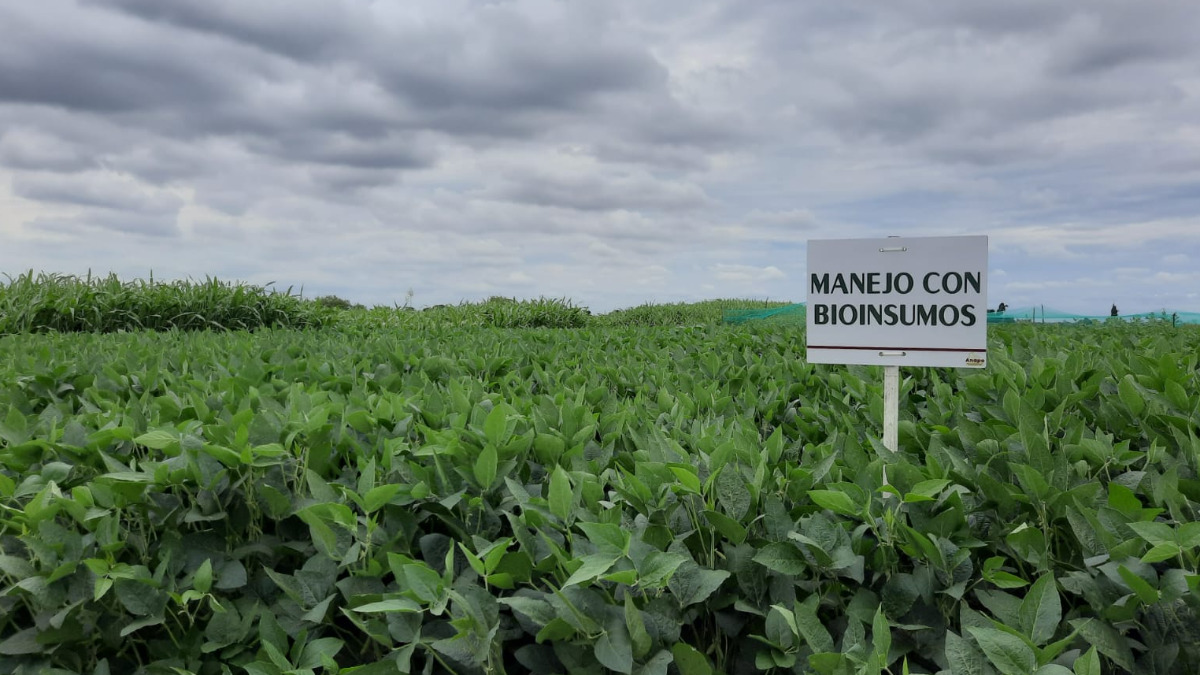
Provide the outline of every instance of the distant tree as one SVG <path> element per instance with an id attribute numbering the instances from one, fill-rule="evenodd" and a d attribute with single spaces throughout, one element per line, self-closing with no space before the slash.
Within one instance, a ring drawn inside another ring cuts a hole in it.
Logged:
<path id="1" fill-rule="evenodd" d="M 1117 317 L 1119 314 L 1117 306 L 1114 303 L 1111 308 L 1110 312 L 1110 316 L 1113 317 Z"/>
<path id="2" fill-rule="evenodd" d="M 315 299 L 314 302 L 321 306 L 328 308 L 345 310 L 350 309 L 360 309 L 365 307 L 363 305 L 351 303 L 350 301 L 334 295 L 327 295 Z"/>

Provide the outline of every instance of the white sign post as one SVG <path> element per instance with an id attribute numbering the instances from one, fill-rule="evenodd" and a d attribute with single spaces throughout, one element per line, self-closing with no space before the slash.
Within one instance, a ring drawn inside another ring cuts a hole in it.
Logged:
<path id="1" fill-rule="evenodd" d="M 987 236 L 959 236 L 951 237 L 814 240 L 808 241 L 807 360 L 811 363 L 884 365 L 884 445 L 893 452 L 897 450 L 899 366 L 916 366 L 984 368 L 987 360 Z"/>

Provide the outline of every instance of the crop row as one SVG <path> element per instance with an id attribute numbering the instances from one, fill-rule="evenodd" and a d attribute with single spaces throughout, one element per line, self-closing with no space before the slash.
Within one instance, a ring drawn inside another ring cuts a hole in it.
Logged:
<path id="1" fill-rule="evenodd" d="M 10 336 L 0 341 L 0 670 L 15 673 L 539 672 L 544 673 L 1005 673 L 1195 672 L 1200 667 L 1199 526 L 1200 332 L 1152 326 L 1092 328 L 1012 326 L 993 331 L 988 371 L 916 369 L 904 373 L 899 453 L 881 446 L 879 370 L 807 365 L 794 329 L 713 327 L 534 330 L 453 329 L 372 335 L 334 331 Z"/>

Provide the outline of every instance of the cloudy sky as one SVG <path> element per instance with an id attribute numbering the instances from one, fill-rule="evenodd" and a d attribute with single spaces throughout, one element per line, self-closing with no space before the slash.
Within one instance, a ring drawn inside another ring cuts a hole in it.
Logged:
<path id="1" fill-rule="evenodd" d="M 215 276 L 334 294 L 368 304 L 402 302 L 410 288 L 417 306 L 491 296 L 566 296 L 599 311 L 653 301 L 740 297 L 804 300 L 806 240 L 891 235 L 989 234 L 992 303 L 1042 304 L 1076 312 L 1200 308 L 1200 2 L 1111 0 L 1071 3 L 1038 0 L 836 0 L 254 0 L 25 0 L 0 3 L 0 271 L 115 272 L 125 277 L 177 278 Z"/>

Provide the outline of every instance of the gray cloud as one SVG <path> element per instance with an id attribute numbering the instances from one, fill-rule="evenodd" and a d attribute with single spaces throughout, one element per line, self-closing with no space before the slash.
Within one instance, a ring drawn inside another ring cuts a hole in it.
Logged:
<path id="1" fill-rule="evenodd" d="M 639 210 L 662 211 L 694 210 L 709 204 L 708 198 L 698 186 L 678 181 L 663 181 L 645 173 L 608 176 L 598 173 L 566 175 L 542 171 L 518 171 L 503 175 L 496 186 L 483 192 L 484 196 L 500 200 L 544 206 L 559 207 L 584 211 Z"/>
<path id="2" fill-rule="evenodd" d="M 72 217 L 37 219 L 28 224 L 28 230 L 38 234 L 65 235 L 73 239 L 107 237 L 115 234 L 143 236 L 161 239 L 172 239 L 178 237 L 180 233 L 176 217 L 171 214 L 120 212 L 104 209 L 84 210 L 80 215 Z M 106 267 L 104 259 L 92 258 L 92 250 L 80 251 L 82 258 L 94 260 L 94 266 L 98 269 Z"/>
<path id="3" fill-rule="evenodd" d="M 1200 97 L 1195 72 L 1200 5 L 1180 2 L 1143 6 L 1116 0 L 1076 3 L 909 0 L 829 3 L 639 0 L 414 0 L 402 4 L 334 0 L 163 2 L 152 0 L 41 0 L 0 6 L 0 268 L 105 269 L 144 276 L 152 260 L 157 272 L 277 280 L 388 303 L 412 286 L 429 304 L 498 293 L 572 295 L 598 308 L 648 299 L 674 300 L 737 291 L 797 299 L 806 238 L 908 234 L 990 233 L 1013 303 L 1040 293 L 1097 302 L 1125 287 L 1121 305 L 1137 306 L 1137 297 L 1189 302 L 1183 278 L 1131 272 L 1125 285 L 1086 290 L 1097 268 L 1153 270 L 1193 242 L 1200 175 Z"/>
<path id="4" fill-rule="evenodd" d="M 150 0 L 89 0 L 88 4 L 116 8 L 129 15 L 186 29 L 225 38 L 271 52 L 305 60 L 326 54 L 340 44 L 353 40 L 356 30 L 364 28 L 364 17 L 356 11 L 354 3 L 343 2 L 271 1 L 256 3 L 252 6 L 230 0 L 212 0 L 201 3 L 163 3 Z"/>
<path id="5" fill-rule="evenodd" d="M 55 135 L 34 127 L 26 127 L 7 128 L 0 137 L 0 164 L 22 170 L 44 170 L 64 172 L 76 171 L 93 166 L 94 161 L 82 155 L 78 146 Z"/>
<path id="6" fill-rule="evenodd" d="M 92 207 L 141 214 L 177 214 L 184 202 L 179 196 L 164 190 L 153 188 L 108 172 L 91 172 L 82 174 L 69 174 L 23 173 L 13 182 L 14 192 L 19 196 L 29 200 Z"/>

